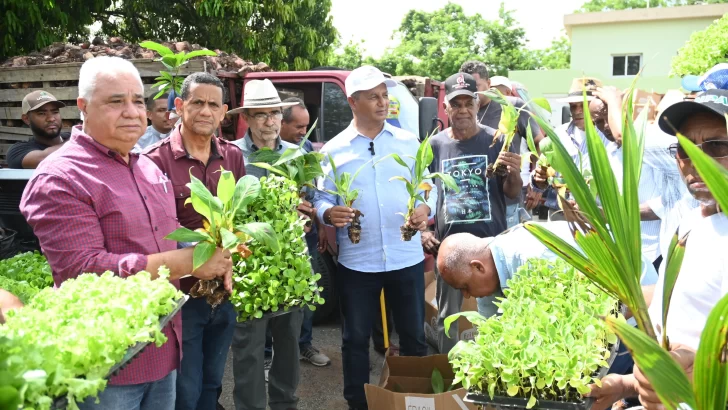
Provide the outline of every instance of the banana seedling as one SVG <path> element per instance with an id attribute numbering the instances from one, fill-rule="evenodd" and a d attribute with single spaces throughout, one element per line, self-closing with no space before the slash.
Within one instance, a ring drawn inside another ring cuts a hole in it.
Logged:
<path id="1" fill-rule="evenodd" d="M 417 232 L 416 228 L 409 225 L 410 218 L 414 212 L 416 201 L 426 202 L 433 187 L 429 181 L 439 178 L 446 187 L 458 192 L 459 188 L 453 177 L 448 174 L 438 172 L 428 173 L 428 169 L 434 158 L 432 148 L 429 142 L 430 135 L 421 142 L 417 152 L 416 157 L 410 156 L 406 156 L 414 161 L 414 165 L 410 166 L 397 154 L 393 153 L 386 156 L 376 163 L 378 163 L 385 160 L 390 157 L 394 159 L 398 164 L 407 169 L 410 175 L 409 179 L 402 176 L 391 177 L 390 181 L 398 180 L 404 182 L 409 196 L 407 209 L 407 213 L 397 213 L 404 217 L 404 223 L 400 228 L 402 241 L 410 241 Z"/>
<path id="2" fill-rule="evenodd" d="M 519 110 L 501 94 L 499 90 L 493 88 L 487 91 L 478 93 L 489 98 L 502 106 L 501 116 L 497 130 L 492 142 L 491 147 L 495 146 L 500 139 L 503 143 L 500 153 L 505 152 L 509 150 L 514 137 L 517 131 L 517 124 L 519 116 Z M 495 175 L 500 176 L 505 176 L 507 172 L 506 168 L 501 165 L 500 159 L 496 159 L 494 163 L 488 166 L 486 173 L 486 178 L 490 178 Z"/>
<path id="3" fill-rule="evenodd" d="M 351 189 L 354 181 L 358 175 L 371 160 L 364 163 L 353 175 L 347 172 L 338 173 L 336 166 L 330 154 L 328 154 L 328 159 L 332 169 L 333 177 L 325 175 L 335 186 L 336 190 L 324 190 L 328 193 L 339 197 L 345 206 L 353 209 L 355 215 L 348 229 L 348 234 L 349 238 L 353 244 L 359 243 L 361 236 L 361 223 L 360 218 L 364 215 L 357 209 L 353 207 L 354 203 L 359 196 L 359 189 Z"/>
<path id="4" fill-rule="evenodd" d="M 221 166 L 216 197 L 212 194 L 202 182 L 190 173 L 190 181 L 187 185 L 192 195 L 185 201 L 185 206 L 190 205 L 203 217 L 203 227 L 193 230 L 184 227 L 178 228 L 164 238 L 180 242 L 196 242 L 193 253 L 193 272 L 213 257 L 217 248 L 222 248 L 246 258 L 252 253 L 246 245 L 252 238 L 274 249 L 280 249 L 276 234 L 270 224 L 259 222 L 243 224 L 235 224 L 236 215 L 245 211 L 247 206 L 257 197 L 260 191 L 260 182 L 254 176 L 244 176 L 236 182 L 233 173 L 225 170 Z M 206 297 L 209 305 L 216 306 L 226 297 L 221 279 L 200 280 L 190 291 L 190 295 L 197 298 Z"/>

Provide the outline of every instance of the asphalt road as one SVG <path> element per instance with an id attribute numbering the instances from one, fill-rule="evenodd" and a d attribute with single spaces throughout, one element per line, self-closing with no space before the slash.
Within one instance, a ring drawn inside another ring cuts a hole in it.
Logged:
<path id="1" fill-rule="evenodd" d="M 313 345 L 332 359 L 328 367 L 316 367 L 307 362 L 300 362 L 301 380 L 297 393 L 300 400 L 298 406 L 298 410 L 348 410 L 347 404 L 343 396 L 343 376 L 341 354 L 341 331 L 338 323 L 331 323 L 314 327 Z M 234 384 L 232 372 L 232 353 L 229 352 L 223 382 L 223 391 L 220 402 L 227 410 L 235 410 L 232 394 Z M 375 384 L 379 382 L 384 356 L 376 352 L 370 346 L 370 382 Z M 396 343 L 396 334 L 393 342 Z"/>

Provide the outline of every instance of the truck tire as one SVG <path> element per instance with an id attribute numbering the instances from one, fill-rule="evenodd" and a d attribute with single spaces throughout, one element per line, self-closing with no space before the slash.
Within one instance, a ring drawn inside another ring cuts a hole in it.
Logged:
<path id="1" fill-rule="evenodd" d="M 319 254 L 317 251 L 316 256 L 312 261 L 314 272 L 322 274 L 318 282 L 319 286 L 324 288 L 320 295 L 326 302 L 322 305 L 317 307 L 314 312 L 313 323 L 316 324 L 327 322 L 333 315 L 338 313 L 338 294 L 335 280 L 337 269 L 335 261 L 330 253 Z"/>

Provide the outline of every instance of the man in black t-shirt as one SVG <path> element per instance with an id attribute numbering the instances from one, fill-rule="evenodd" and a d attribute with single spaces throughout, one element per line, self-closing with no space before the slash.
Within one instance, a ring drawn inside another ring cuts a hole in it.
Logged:
<path id="1" fill-rule="evenodd" d="M 532 134 L 537 145 L 544 136 L 536 120 L 526 111 L 520 111 L 515 135 L 512 144 L 521 155 L 526 155 L 527 151 L 526 141 L 527 137 L 527 128 L 530 122 Z M 480 106 L 477 116 L 479 123 L 497 130 L 503 107 L 498 103 L 493 102 L 487 97 L 480 95 Z M 462 64 L 460 71 L 472 75 L 476 82 L 478 91 L 487 91 L 493 86 L 486 65 L 482 62 L 472 60 Z M 534 207 L 540 199 L 541 195 L 529 189 L 527 195 L 526 208 L 530 209 Z M 507 201 L 507 214 L 512 215 L 517 211 L 517 207 L 520 202 L 520 197 Z M 523 107 L 527 104 L 521 99 L 514 96 L 506 96 L 506 99 L 518 109 Z M 517 217 L 514 223 L 518 223 Z"/>
<path id="2" fill-rule="evenodd" d="M 26 169 L 35 169 L 41 161 L 61 147 L 64 141 L 61 136 L 61 120 L 60 109 L 66 105 L 59 101 L 51 94 L 41 89 L 27 94 L 22 101 L 22 119 L 31 129 L 33 136 L 29 141 L 15 143 L 7 152 L 7 160 L 9 168 Z"/>
<path id="3" fill-rule="evenodd" d="M 436 210 L 435 238 L 427 237 L 422 240 L 427 250 L 428 242 L 436 243 L 455 233 L 467 232 L 480 237 L 496 236 L 506 229 L 506 198 L 517 198 L 521 192 L 522 182 L 520 171 L 521 157 L 512 149 L 501 153 L 502 139 L 492 146 L 495 130 L 478 123 L 476 116 L 479 104 L 475 79 L 467 73 L 458 73 L 445 80 L 446 96 L 445 108 L 452 126 L 431 138 L 430 143 L 433 149 L 434 159 L 430 167 L 432 172 L 442 172 L 452 176 L 460 189 L 458 193 L 443 187 L 440 181 L 436 180 L 438 195 Z M 444 333 L 444 321 L 447 316 L 459 312 L 463 301 L 462 293 L 453 289 L 438 276 L 437 280 L 438 320 L 435 331 L 438 335 L 438 347 L 441 353 L 448 353 L 457 341 L 458 329 L 451 330 L 449 339 Z M 499 158 L 506 169 L 506 175 L 486 178 L 487 167 Z"/>

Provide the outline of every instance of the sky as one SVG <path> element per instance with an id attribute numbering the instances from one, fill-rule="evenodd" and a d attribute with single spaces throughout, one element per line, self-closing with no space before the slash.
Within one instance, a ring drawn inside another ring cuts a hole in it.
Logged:
<path id="1" fill-rule="evenodd" d="M 391 41 L 392 33 L 397 29 L 407 12 L 413 8 L 430 12 L 442 8 L 448 0 L 367 0 L 360 2 L 349 0 L 332 0 L 332 14 L 335 27 L 339 30 L 344 44 L 351 40 L 357 41 L 364 40 L 365 54 L 378 58 L 384 51 L 386 47 L 397 45 Z M 559 37 L 563 31 L 563 17 L 579 8 L 586 0 L 561 0 L 555 1 L 533 0 L 504 0 L 506 10 L 514 10 L 514 16 L 525 30 L 528 41 L 527 46 L 532 49 L 539 49 L 549 47 L 553 39 Z M 466 15 L 471 16 L 479 12 L 485 19 L 497 19 L 501 0 L 452 0 L 451 2 L 462 6 Z"/>

